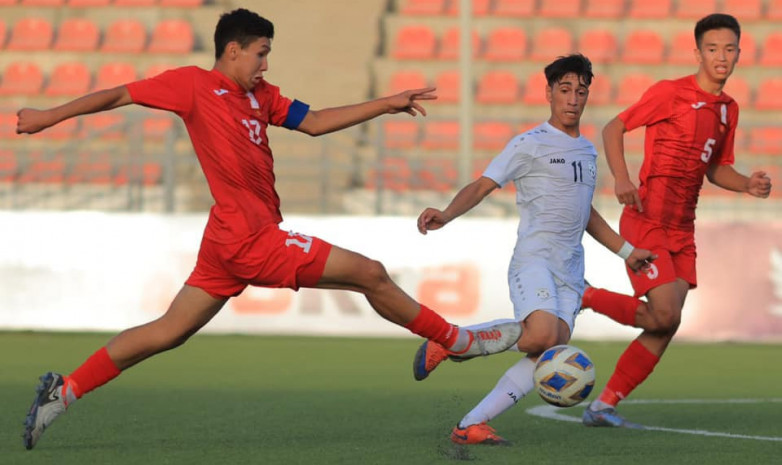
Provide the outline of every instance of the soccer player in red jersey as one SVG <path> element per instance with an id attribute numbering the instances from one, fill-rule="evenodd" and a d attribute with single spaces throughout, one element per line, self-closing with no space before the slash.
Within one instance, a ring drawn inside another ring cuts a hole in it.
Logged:
<path id="1" fill-rule="evenodd" d="M 499 352 L 516 343 L 521 333 L 517 324 L 497 325 L 487 338 L 450 324 L 430 309 L 418 303 L 393 283 L 381 263 L 311 236 L 280 230 L 280 201 L 274 187 L 273 159 L 266 132 L 268 125 L 281 126 L 315 136 L 343 129 L 384 114 L 406 112 L 413 116 L 426 113 L 418 101 L 434 99 L 433 88 L 409 90 L 396 95 L 358 104 L 315 111 L 302 102 L 281 96 L 279 88 L 263 80 L 274 34 L 273 24 L 252 11 L 240 9 L 221 15 L 214 34 L 216 62 L 212 71 L 190 66 L 167 71 L 156 77 L 93 93 L 49 110 L 22 109 L 18 113 L 17 133 L 35 133 L 69 118 L 133 103 L 174 112 L 183 119 L 214 199 L 194 270 L 164 315 L 151 322 L 119 333 L 67 377 L 54 373 L 44 374 L 25 422 L 24 443 L 27 449 L 34 447 L 44 430 L 78 398 L 118 376 L 122 371 L 157 353 L 179 346 L 217 314 L 229 298 L 240 294 L 248 285 L 292 288 L 309 287 L 350 290 L 362 293 L 376 312 L 386 319 L 469 358 Z"/>
<path id="2" fill-rule="evenodd" d="M 626 420 L 615 411 L 616 405 L 630 394 L 653 370 L 675 334 L 680 322 L 682 308 L 689 290 L 696 287 L 696 248 L 694 238 L 695 211 L 704 176 L 712 183 L 722 188 L 762 198 L 770 196 L 771 181 L 762 170 L 745 177 L 734 169 L 734 140 L 739 111 L 737 103 L 722 90 L 739 58 L 740 25 L 734 17 L 724 14 L 712 14 L 699 20 L 694 29 L 696 45 L 695 56 L 699 64 L 697 73 L 680 79 L 660 81 L 648 89 L 638 102 L 626 109 L 604 127 L 603 134 L 607 162 L 615 179 L 615 191 L 618 201 L 625 206 L 620 221 L 620 232 L 631 244 L 653 251 L 658 257 L 647 272 L 639 275 L 627 271 L 635 293 L 634 297 L 618 294 L 603 289 L 587 288 L 582 304 L 621 323 L 644 329 L 618 360 L 615 370 L 601 394 L 585 411 L 582 420 L 586 426 L 642 427 Z M 624 157 L 623 133 L 641 126 L 646 126 L 643 164 L 640 171 L 638 188 L 631 180 Z M 639 300 L 639 296 L 646 296 L 646 302 Z"/>

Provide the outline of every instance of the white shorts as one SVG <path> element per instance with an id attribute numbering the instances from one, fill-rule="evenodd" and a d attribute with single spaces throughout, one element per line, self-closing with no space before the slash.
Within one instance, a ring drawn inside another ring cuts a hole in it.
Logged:
<path id="1" fill-rule="evenodd" d="M 574 327 L 575 317 L 579 313 L 581 305 L 581 295 L 570 287 L 566 286 L 562 281 L 555 277 L 551 273 L 545 266 L 531 265 L 509 270 L 508 279 L 510 297 L 514 307 L 514 315 L 517 321 L 524 321 L 533 311 L 542 310 L 554 315 L 568 324 L 572 335 Z"/>

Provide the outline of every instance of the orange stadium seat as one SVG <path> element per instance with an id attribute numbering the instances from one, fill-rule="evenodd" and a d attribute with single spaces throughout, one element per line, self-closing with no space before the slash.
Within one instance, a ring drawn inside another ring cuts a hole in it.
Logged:
<path id="1" fill-rule="evenodd" d="M 3 20 L 4 19 L 0 18 L 0 48 L 1 50 L 4 46 L 7 33 L 7 29 L 6 24 Z"/>
<path id="2" fill-rule="evenodd" d="M 445 10 L 447 0 L 403 0 L 402 4 L 399 10 L 400 14 L 410 16 L 426 15 L 435 16 L 443 14 Z"/>
<path id="3" fill-rule="evenodd" d="M 614 103 L 620 105 L 627 106 L 638 101 L 643 94 L 655 81 L 652 77 L 644 73 L 631 73 L 622 77 L 618 85 Z"/>
<path id="4" fill-rule="evenodd" d="M 757 95 L 755 101 L 755 108 L 759 110 L 782 110 L 782 77 L 771 77 L 762 80 L 759 84 L 757 90 Z"/>
<path id="5" fill-rule="evenodd" d="M 64 180 L 65 166 L 65 158 L 62 153 L 50 154 L 44 154 L 41 152 L 34 152 L 28 155 L 30 162 L 18 178 L 19 183 L 60 183 Z"/>
<path id="6" fill-rule="evenodd" d="M 0 95 L 8 96 L 11 95 L 20 95 L 33 96 L 39 93 L 43 84 L 43 73 L 37 64 L 33 62 L 13 62 L 7 66 L 0 84 Z"/>
<path id="7" fill-rule="evenodd" d="M 26 7 L 59 7 L 64 6 L 65 2 L 64 0 L 20 0 L 20 5 Z"/>
<path id="8" fill-rule="evenodd" d="M 389 80 L 387 93 L 391 95 L 399 93 L 409 89 L 413 89 L 427 87 L 427 80 L 425 76 L 422 72 L 415 70 L 402 70 L 392 74 Z"/>
<path id="9" fill-rule="evenodd" d="M 707 15 L 717 11 L 717 0 L 677 0 L 675 7 L 675 17 L 687 19 L 699 19 Z"/>
<path id="10" fill-rule="evenodd" d="M 610 74 L 602 73 L 594 78 L 590 86 L 588 102 L 592 105 L 607 105 L 612 103 L 612 83 Z"/>
<path id="11" fill-rule="evenodd" d="M 510 71 L 494 70 L 485 73 L 479 80 L 476 95 L 476 102 L 484 104 L 511 104 L 516 103 L 519 99 L 520 89 L 516 74 Z"/>
<path id="12" fill-rule="evenodd" d="M 472 0 L 472 15 L 477 17 L 480 16 L 485 16 L 489 14 L 491 0 Z M 450 16 L 458 16 L 460 13 L 460 1 L 456 0 L 450 0 L 446 8 L 446 13 Z"/>
<path id="13" fill-rule="evenodd" d="M 190 8 L 196 8 L 202 6 L 205 2 L 205 0 L 159 0 L 159 6 L 162 7 Z"/>
<path id="14" fill-rule="evenodd" d="M 635 19 L 663 19 L 668 18 L 671 10 L 671 0 L 631 0 L 629 7 L 628 16 Z"/>
<path id="15" fill-rule="evenodd" d="M 407 149 L 412 148 L 418 145 L 420 128 L 419 123 L 414 121 L 402 120 L 391 120 L 383 122 L 383 145 L 388 148 L 395 149 Z"/>
<path id="16" fill-rule="evenodd" d="M 488 61 L 505 62 L 519 62 L 525 58 L 527 50 L 527 36 L 526 31 L 520 27 L 507 26 L 509 27 L 499 27 L 489 32 L 485 42 L 485 48 L 482 58 Z"/>
<path id="17" fill-rule="evenodd" d="M 59 51 L 75 51 L 84 52 L 97 50 L 100 36 L 100 32 L 97 25 L 91 20 L 84 18 L 69 18 L 62 21 L 59 26 L 56 39 L 52 49 Z"/>
<path id="18" fill-rule="evenodd" d="M 66 96 L 76 96 L 86 94 L 90 88 L 91 78 L 90 72 L 86 65 L 82 62 L 66 62 L 58 65 L 53 69 L 49 76 L 48 84 L 45 89 L 44 94 L 51 97 Z"/>
<path id="19" fill-rule="evenodd" d="M 759 63 L 763 66 L 773 67 L 782 66 L 782 32 L 770 32 L 765 38 L 761 52 Z"/>
<path id="20" fill-rule="evenodd" d="M 617 39 L 613 32 L 608 29 L 591 29 L 584 32 L 580 37 L 578 50 L 585 55 L 594 63 L 612 63 L 617 61 L 618 51 Z"/>
<path id="21" fill-rule="evenodd" d="M 112 3 L 111 0 L 66 0 L 67 6 L 75 8 L 101 7 L 108 7 Z"/>
<path id="22" fill-rule="evenodd" d="M 152 33 L 150 43 L 147 51 L 153 53 L 173 53 L 184 54 L 192 51 L 195 41 L 192 25 L 187 20 L 179 19 L 161 20 L 155 27 Z"/>
<path id="23" fill-rule="evenodd" d="M 387 156 L 382 158 L 381 165 L 378 170 L 370 170 L 367 181 L 366 187 L 370 189 L 380 189 L 396 191 L 398 192 L 410 189 L 410 181 L 412 176 L 412 172 L 407 159 L 403 157 L 391 157 Z"/>
<path id="24" fill-rule="evenodd" d="M 643 153 L 644 149 L 645 135 L 645 127 L 640 127 L 625 133 L 623 141 L 625 151 L 629 153 Z M 639 171 L 630 171 L 631 176 L 636 176 Z"/>
<path id="25" fill-rule="evenodd" d="M 2 149 L 0 149 L 0 182 L 14 181 L 18 173 L 19 165 L 15 155 L 13 151 Z"/>
<path id="26" fill-rule="evenodd" d="M 740 40 L 740 65 L 755 65 L 758 61 L 758 52 L 755 37 L 750 31 L 742 30 Z"/>
<path id="27" fill-rule="evenodd" d="M 547 83 L 545 75 L 543 72 L 535 72 L 528 77 L 525 83 L 523 101 L 525 104 L 536 105 L 548 105 L 548 101 L 546 99 L 546 89 Z"/>
<path id="28" fill-rule="evenodd" d="M 538 12 L 538 16 L 545 18 L 574 18 L 579 16 L 581 0 L 541 0 Z"/>
<path id="29" fill-rule="evenodd" d="M 429 121 L 425 123 L 422 143 L 422 147 L 432 150 L 439 150 L 444 149 L 453 150 L 458 148 L 459 144 L 459 138 L 460 126 L 458 121 L 447 121 L 441 120 L 439 121 Z"/>
<path id="30" fill-rule="evenodd" d="M 178 66 L 172 64 L 164 63 L 157 63 L 151 65 L 147 67 L 143 74 L 143 78 L 149 78 L 154 77 L 168 70 L 176 68 Z"/>
<path id="31" fill-rule="evenodd" d="M 0 0 L 0 6 L 14 6 L 17 4 L 17 0 Z"/>
<path id="32" fill-rule="evenodd" d="M 628 64 L 659 64 L 663 62 L 663 58 L 665 47 L 664 41 L 658 32 L 650 29 L 645 30 L 636 30 L 631 32 L 626 36 L 623 47 L 622 58 L 622 62 Z"/>
<path id="33" fill-rule="evenodd" d="M 569 29 L 558 27 L 550 27 L 539 30 L 534 37 L 530 55 L 530 59 L 534 61 L 543 61 L 548 62 L 555 59 L 559 56 L 566 55 L 573 51 L 573 40 Z"/>
<path id="34" fill-rule="evenodd" d="M 536 0 L 495 0 L 491 11 L 492 15 L 510 17 L 531 17 L 535 12 Z"/>
<path id="35" fill-rule="evenodd" d="M 724 91 L 733 98 L 741 108 L 748 108 L 751 102 L 752 92 L 749 84 L 744 77 L 733 75 L 727 82 L 724 88 Z"/>
<path id="36" fill-rule="evenodd" d="M 14 139 L 22 136 L 16 134 L 17 116 L 15 111 L 8 111 L 0 110 L 0 140 Z"/>
<path id="37" fill-rule="evenodd" d="M 126 133 L 125 122 L 125 116 L 121 113 L 108 113 L 104 112 L 87 115 L 82 118 L 81 132 L 79 136 L 82 138 L 90 138 L 97 137 L 104 140 L 116 140 L 123 139 Z"/>
<path id="38" fill-rule="evenodd" d="M 425 25 L 410 25 L 400 28 L 396 35 L 391 53 L 391 56 L 396 59 L 430 59 L 434 57 L 437 43 L 435 34 L 429 26 Z"/>
<path id="39" fill-rule="evenodd" d="M 127 185 L 128 183 L 141 184 L 147 186 L 155 185 L 160 182 L 162 175 L 162 168 L 160 164 L 155 162 L 146 162 L 140 165 L 134 164 L 124 166 L 119 169 L 114 179 L 114 185 Z"/>
<path id="40" fill-rule="evenodd" d="M 157 0 L 114 0 L 113 3 L 115 6 L 124 7 L 153 7 L 157 5 Z"/>
<path id="41" fill-rule="evenodd" d="M 766 4 L 767 6 L 765 15 L 765 19 L 775 21 L 782 20 L 782 0 L 767 0 Z"/>
<path id="42" fill-rule="evenodd" d="M 498 121 L 489 121 L 485 122 L 480 122 L 475 124 L 473 130 L 473 145 L 475 149 L 486 150 L 492 150 L 499 151 L 507 144 L 514 135 L 513 126 L 509 123 Z"/>
<path id="43" fill-rule="evenodd" d="M 439 59 L 450 60 L 458 59 L 460 55 L 460 41 L 461 31 L 459 27 L 452 27 L 446 30 L 441 39 L 440 46 L 437 56 Z M 481 40 L 476 30 L 472 30 L 471 38 L 472 56 L 474 58 L 480 54 Z"/>
<path id="44" fill-rule="evenodd" d="M 111 155 L 108 153 L 97 153 L 87 152 L 77 154 L 77 159 L 66 177 L 65 181 L 70 184 L 81 183 L 85 183 L 106 185 L 111 184 L 113 177 L 113 167 L 111 161 Z"/>
<path id="45" fill-rule="evenodd" d="M 697 49 L 693 32 L 689 30 L 681 30 L 674 35 L 671 41 L 669 51 L 667 55 L 667 62 L 671 64 L 684 65 L 691 65 L 695 66 L 697 63 L 694 50 Z"/>
<path id="46" fill-rule="evenodd" d="M 768 127 L 759 127 L 753 128 L 750 132 L 749 151 L 754 154 L 761 155 L 782 155 L 782 126 L 770 126 Z"/>
<path id="47" fill-rule="evenodd" d="M 148 115 L 142 120 L 142 134 L 145 140 L 158 141 L 164 141 L 168 136 L 174 125 L 174 120 L 172 116 L 163 111 L 153 111 L 148 111 Z"/>
<path id="48" fill-rule="evenodd" d="M 733 15 L 741 22 L 748 21 L 755 21 L 761 19 L 762 16 L 763 0 L 722 0 L 722 7 L 720 11 Z"/>
<path id="49" fill-rule="evenodd" d="M 120 19 L 111 23 L 106 30 L 104 39 L 101 51 L 109 53 L 140 53 L 146 47 L 146 30 L 143 24 L 139 20 L 131 19 Z"/>
<path id="50" fill-rule="evenodd" d="M 61 122 L 51 127 L 44 131 L 35 134 L 32 137 L 43 139 L 64 141 L 69 140 L 77 136 L 78 130 L 78 119 L 71 118 Z"/>
<path id="51" fill-rule="evenodd" d="M 453 159 L 447 158 L 427 158 L 422 161 L 421 166 L 417 173 L 417 182 L 415 187 L 422 189 L 439 191 L 440 192 L 446 192 L 454 188 L 458 181 L 458 173 Z"/>
<path id="52" fill-rule="evenodd" d="M 93 88 L 94 91 L 104 89 L 113 88 L 137 80 L 137 72 L 133 65 L 126 63 L 113 62 L 102 65 L 98 70 Z"/>
<path id="53" fill-rule="evenodd" d="M 625 4 L 625 0 L 585 0 L 584 11 L 584 17 L 598 19 L 620 19 L 624 14 Z"/>
<path id="54" fill-rule="evenodd" d="M 7 50 L 20 51 L 39 51 L 48 49 L 52 43 L 53 33 L 53 29 L 52 25 L 48 20 L 41 18 L 22 18 L 16 22 L 11 33 L 10 39 L 6 47 Z"/>
<path id="55" fill-rule="evenodd" d="M 437 88 L 438 99 L 431 102 L 434 103 L 455 103 L 460 101 L 460 92 L 461 78 L 459 70 L 448 70 L 437 74 L 435 78 L 435 85 Z"/>

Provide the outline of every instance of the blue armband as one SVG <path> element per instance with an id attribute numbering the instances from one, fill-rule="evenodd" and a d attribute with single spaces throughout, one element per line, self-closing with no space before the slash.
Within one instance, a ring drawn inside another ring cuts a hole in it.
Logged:
<path id="1" fill-rule="evenodd" d="M 298 100 L 294 100 L 291 104 L 289 108 L 287 117 L 281 126 L 292 130 L 297 129 L 305 117 L 308 112 L 310 107 L 306 104 Z"/>

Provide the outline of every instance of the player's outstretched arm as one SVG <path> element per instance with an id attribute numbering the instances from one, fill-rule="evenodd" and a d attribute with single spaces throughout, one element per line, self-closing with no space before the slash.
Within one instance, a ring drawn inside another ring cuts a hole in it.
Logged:
<path id="1" fill-rule="evenodd" d="M 607 163 L 615 180 L 615 194 L 620 204 L 627 205 L 634 205 L 639 212 L 643 211 L 639 193 L 637 188 L 631 180 L 627 166 L 624 153 L 624 134 L 626 131 L 624 124 L 620 118 L 613 118 L 603 129 L 602 134 Z"/>
<path id="2" fill-rule="evenodd" d="M 657 258 L 651 251 L 634 247 L 608 225 L 604 218 L 592 207 L 589 221 L 588 222 L 586 232 L 605 247 L 624 259 L 628 267 L 637 273 L 647 270 L 650 263 Z"/>
<path id="3" fill-rule="evenodd" d="M 766 198 L 770 195 L 771 187 L 771 180 L 764 171 L 760 171 L 754 172 L 748 177 L 739 173 L 730 165 L 710 165 L 707 171 L 707 177 L 710 182 L 724 189 L 736 192 L 748 193 L 750 195 L 761 198 Z"/>
<path id="4" fill-rule="evenodd" d="M 133 103 L 127 88 L 123 85 L 115 88 L 94 92 L 54 108 L 43 110 L 24 108 L 20 109 L 17 113 L 18 118 L 16 132 L 18 134 L 33 134 L 72 117 L 111 109 Z"/>
<path id="5" fill-rule="evenodd" d="M 495 181 L 485 176 L 482 176 L 461 189 L 455 196 L 444 211 L 432 208 L 426 208 L 420 215 L 417 222 L 418 229 L 421 234 L 425 234 L 430 230 L 436 230 L 441 228 L 449 222 L 465 213 L 477 205 L 488 195 L 498 187 Z"/>
<path id="6" fill-rule="evenodd" d="M 377 99 L 357 104 L 319 110 L 310 110 L 296 130 L 314 136 L 321 135 L 343 129 L 366 121 L 384 114 L 393 114 L 405 112 L 413 116 L 419 114 L 426 116 L 426 111 L 419 101 L 436 99 L 434 86 L 427 88 L 408 90 L 392 96 Z"/>

